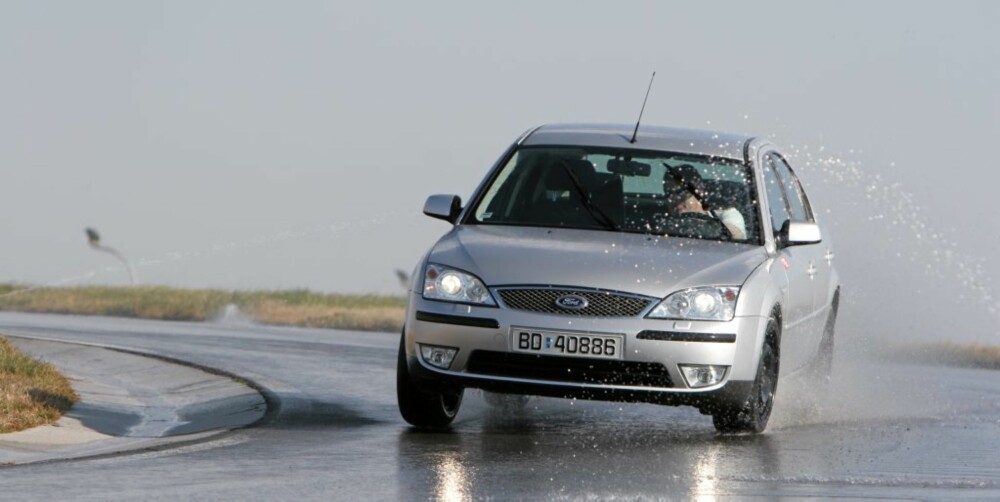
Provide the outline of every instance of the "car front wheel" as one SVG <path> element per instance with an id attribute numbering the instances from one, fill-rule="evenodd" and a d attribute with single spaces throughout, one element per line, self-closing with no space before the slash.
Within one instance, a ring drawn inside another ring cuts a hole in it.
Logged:
<path id="1" fill-rule="evenodd" d="M 451 392 L 428 392 L 420 389 L 414 385 L 410 376 L 405 349 L 405 334 L 401 339 L 398 355 L 397 366 L 397 402 L 402 417 L 413 426 L 424 428 L 444 428 L 449 426 L 454 419 L 461 405 L 464 389 Z"/>
<path id="2" fill-rule="evenodd" d="M 722 433 L 759 433 L 764 431 L 768 422 L 773 406 L 773 401 L 777 388 L 779 369 L 779 350 L 780 324 L 776 317 L 772 315 L 768 322 L 765 333 L 765 339 L 758 364 L 757 372 L 750 395 L 742 406 L 736 407 L 725 407 L 713 413 L 713 422 L 716 429 Z"/>

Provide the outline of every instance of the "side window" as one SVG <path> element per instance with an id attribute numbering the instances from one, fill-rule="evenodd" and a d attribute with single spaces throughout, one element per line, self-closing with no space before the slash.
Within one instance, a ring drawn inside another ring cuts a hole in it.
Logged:
<path id="1" fill-rule="evenodd" d="M 763 164 L 765 190 L 767 198 L 773 230 L 776 235 L 786 221 L 790 219 L 789 212 L 784 193 L 781 183 L 776 174 L 770 154 L 768 155 Z"/>
<path id="2" fill-rule="evenodd" d="M 798 180 L 785 160 L 779 155 L 772 153 L 771 156 L 783 185 L 784 189 L 790 208 L 792 221 L 801 222 L 813 222 L 813 217 L 806 198 L 801 186 Z"/>

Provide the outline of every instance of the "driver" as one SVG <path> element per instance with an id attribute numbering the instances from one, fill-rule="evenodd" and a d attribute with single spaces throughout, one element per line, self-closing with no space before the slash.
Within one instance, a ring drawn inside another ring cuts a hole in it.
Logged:
<path id="1" fill-rule="evenodd" d="M 667 171 L 664 177 L 664 191 L 668 198 L 668 205 L 671 209 L 671 214 L 680 215 L 687 213 L 705 214 L 716 218 L 723 223 L 734 240 L 743 240 L 747 239 L 745 219 L 742 214 L 734 207 L 716 207 L 706 208 L 703 202 L 707 194 L 701 177 L 693 166 L 687 164 L 674 167 L 667 167 Z"/>

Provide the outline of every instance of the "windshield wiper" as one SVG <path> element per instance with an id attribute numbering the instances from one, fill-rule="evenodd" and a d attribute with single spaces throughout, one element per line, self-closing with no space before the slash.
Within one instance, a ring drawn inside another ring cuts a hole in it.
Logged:
<path id="1" fill-rule="evenodd" d="M 620 231 L 620 227 L 614 222 L 612 218 L 597 205 L 592 202 L 590 192 L 585 188 L 577 176 L 564 160 L 561 163 L 581 198 L 584 207 L 595 220 L 607 228 L 614 231 Z"/>

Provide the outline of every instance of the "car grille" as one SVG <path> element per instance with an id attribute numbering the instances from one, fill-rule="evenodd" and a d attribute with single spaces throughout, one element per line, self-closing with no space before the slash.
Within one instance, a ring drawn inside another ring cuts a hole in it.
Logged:
<path id="1" fill-rule="evenodd" d="M 649 306 L 652 300 L 617 293 L 594 291 L 540 288 L 541 289 L 501 289 L 497 291 L 506 307 L 518 310 L 576 316 L 597 317 L 636 317 Z M 557 299 L 566 295 L 573 295 L 585 298 L 589 304 L 584 308 L 576 310 L 559 307 L 556 303 Z"/>
<path id="2" fill-rule="evenodd" d="M 485 375 L 548 381 L 648 387 L 672 387 L 672 382 L 665 365 L 658 363 L 577 358 L 476 350 L 471 353 L 467 366 L 467 372 Z"/>

